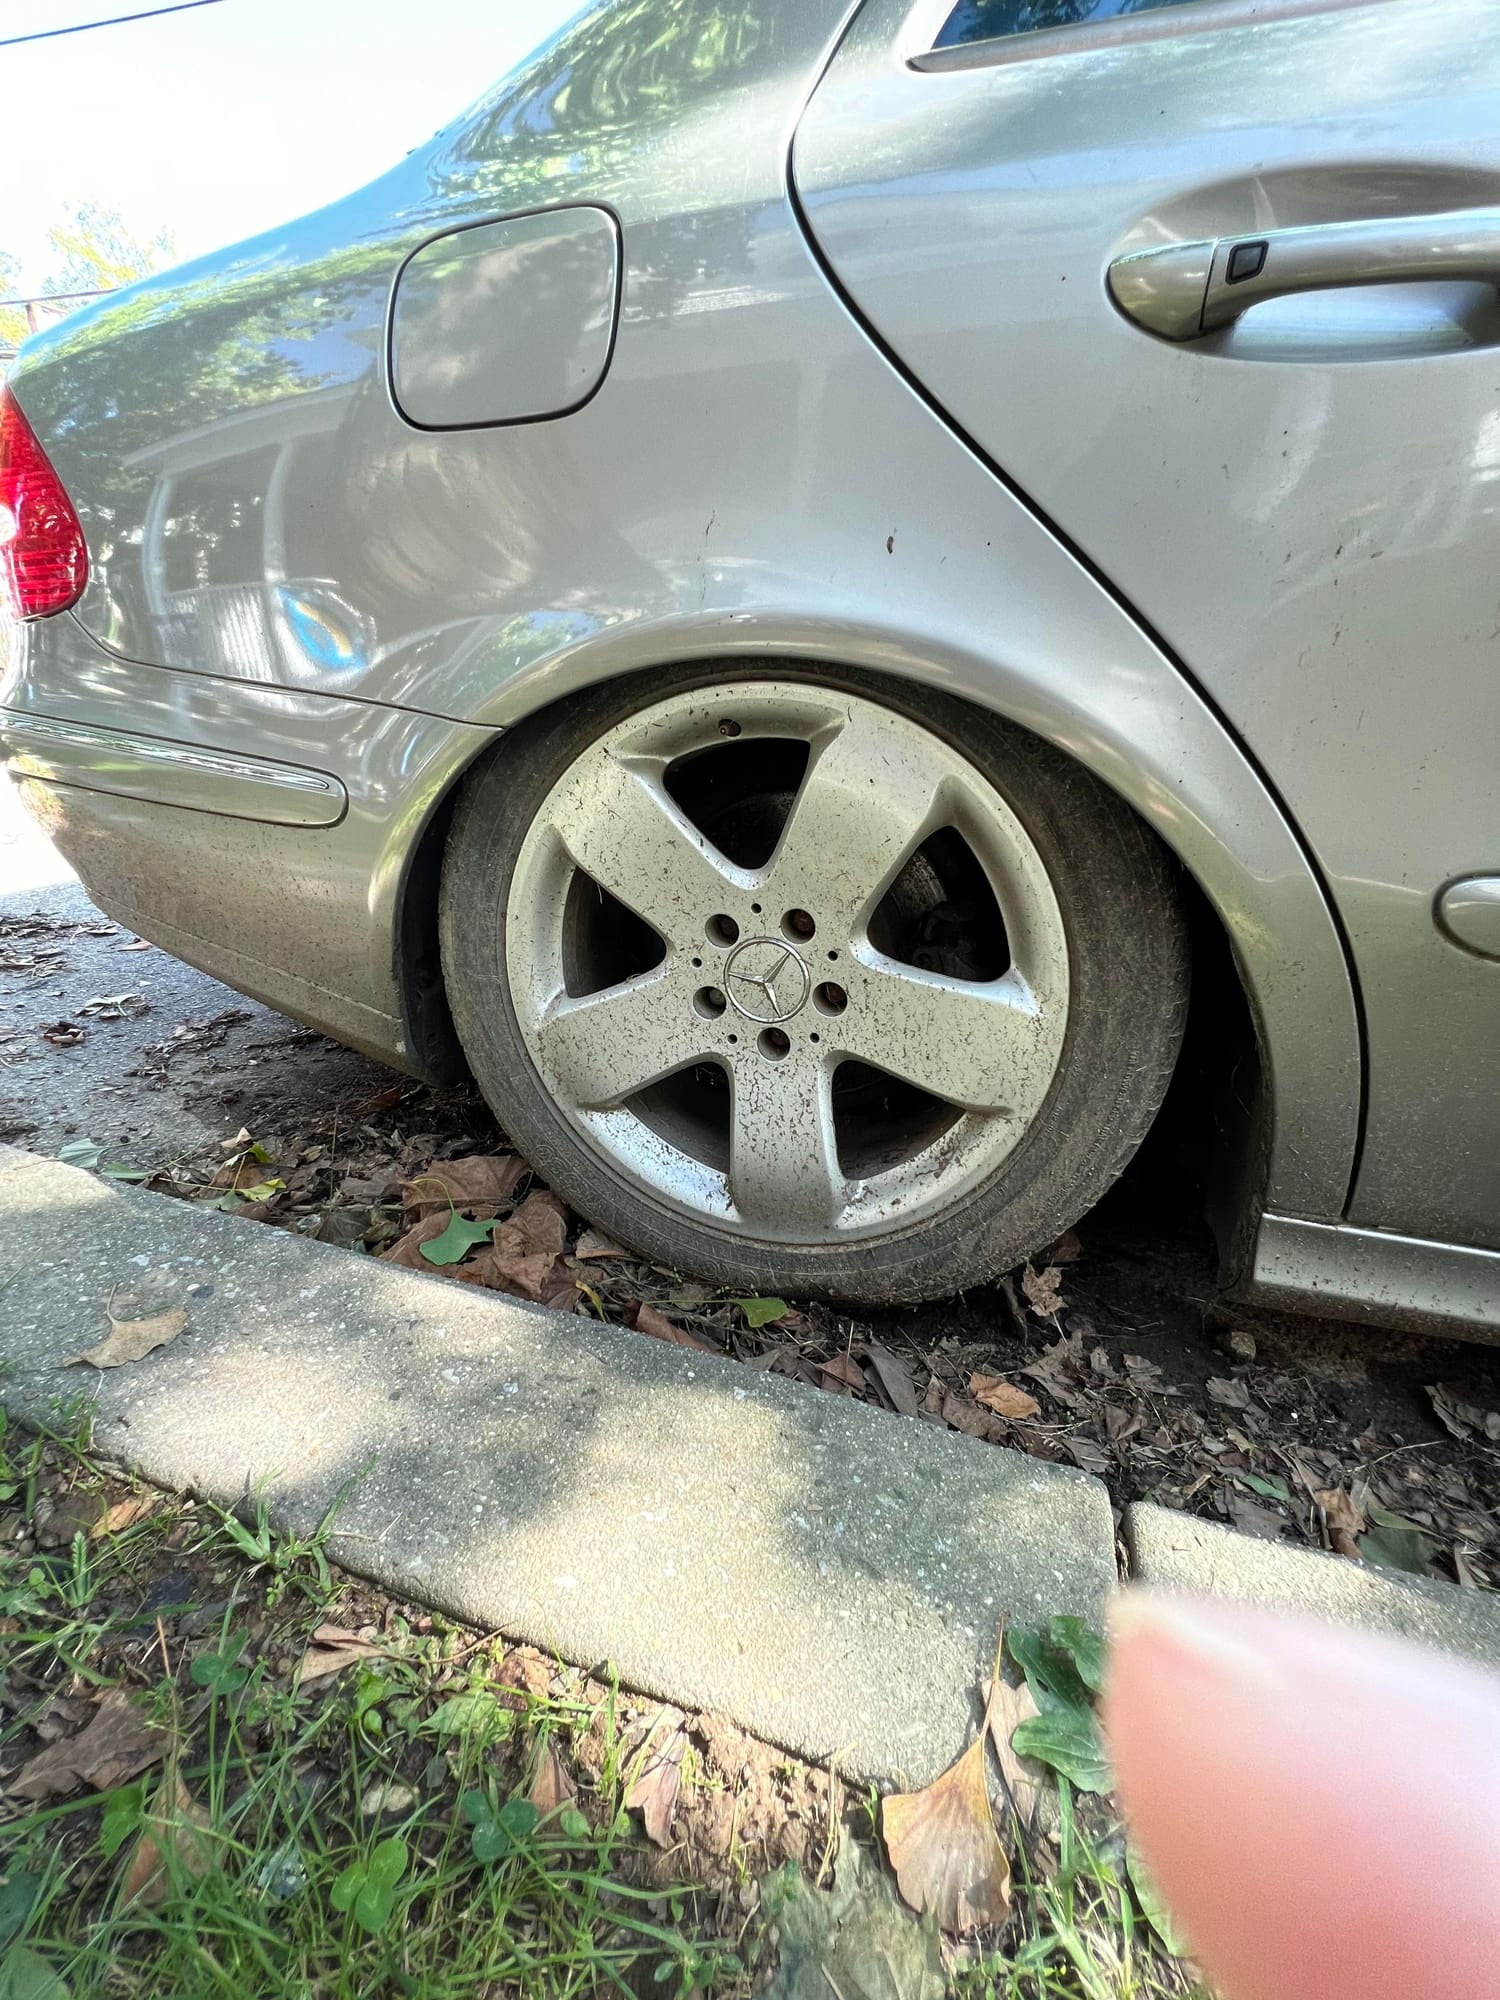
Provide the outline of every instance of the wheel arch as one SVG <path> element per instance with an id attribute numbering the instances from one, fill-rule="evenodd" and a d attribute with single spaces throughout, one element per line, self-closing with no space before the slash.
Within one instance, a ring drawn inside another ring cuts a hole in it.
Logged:
<path id="1" fill-rule="evenodd" d="M 1005 717 L 1073 757 L 1121 797 L 1176 859 L 1197 891 L 1198 926 L 1212 956 L 1233 970 L 1236 1001 L 1253 1029 L 1256 1093 L 1215 1176 L 1220 1240 L 1233 1244 L 1246 1238 L 1261 1206 L 1329 1220 L 1341 1216 L 1357 1144 L 1362 1088 L 1360 1042 L 1353 990 L 1338 931 L 1316 872 L 1274 795 L 1221 720 L 1163 656 L 1157 686 L 1135 688 L 1123 702 L 1117 677 L 1061 672 L 1044 682 L 995 655 L 932 645 L 930 636 L 892 628 L 745 614 L 716 620 L 710 637 L 700 621 L 628 625 L 557 653 L 508 678 L 480 701 L 471 719 L 503 733 L 453 773 L 405 860 L 395 926 L 398 974 L 412 1049 L 435 1080 L 454 1081 L 465 1069 L 443 996 L 436 927 L 436 889 L 449 822 L 460 791 L 480 760 L 503 754 L 508 731 L 608 681 L 638 678 L 647 697 L 653 673 L 690 664 L 730 674 L 736 665 L 851 666 L 897 681 L 913 679 Z M 1237 1032 L 1228 1007 L 1221 1023 L 1202 1017 L 1226 991 L 1216 978 L 1194 1004 L 1192 1034 L 1201 1050 L 1223 1041 L 1228 1069 Z"/>

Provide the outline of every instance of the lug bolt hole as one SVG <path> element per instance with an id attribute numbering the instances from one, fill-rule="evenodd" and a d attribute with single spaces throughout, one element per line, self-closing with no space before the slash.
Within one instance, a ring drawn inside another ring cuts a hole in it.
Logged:
<path id="1" fill-rule="evenodd" d="M 782 921 L 783 932 L 790 938 L 802 940 L 810 939 L 815 933 L 815 921 L 809 913 L 801 909 L 790 909 L 784 915 Z"/>
<path id="2" fill-rule="evenodd" d="M 764 1030 L 758 1038 L 757 1045 L 762 1056 L 769 1060 L 778 1061 L 785 1057 L 790 1051 L 790 1041 L 785 1032 L 778 1028 L 772 1027 Z"/>
<path id="3" fill-rule="evenodd" d="M 742 733 L 742 727 L 738 722 L 731 720 L 722 720 L 719 725 L 719 733 L 726 738 L 736 738 Z"/>
<path id="4" fill-rule="evenodd" d="M 706 927 L 706 934 L 710 942 L 726 948 L 735 944 L 740 936 L 739 927 L 732 918 L 724 914 L 716 914 L 710 918 Z"/>
<path id="5" fill-rule="evenodd" d="M 837 1015 L 844 1011 L 848 1003 L 847 993 L 842 987 L 832 982 L 822 982 L 815 988 L 813 996 L 814 1005 L 825 1015 Z"/>
<path id="6" fill-rule="evenodd" d="M 695 994 L 693 1004 L 695 1010 L 700 1017 L 706 1019 L 717 1019 L 725 1013 L 727 1002 L 724 993 L 718 987 L 708 986 L 701 989 Z"/>

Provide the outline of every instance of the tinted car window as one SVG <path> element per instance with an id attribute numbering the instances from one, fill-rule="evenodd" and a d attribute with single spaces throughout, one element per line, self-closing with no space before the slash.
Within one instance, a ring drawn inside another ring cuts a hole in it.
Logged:
<path id="1" fill-rule="evenodd" d="M 937 38 L 937 46 L 946 47 L 981 40 L 1059 28 L 1150 11 L 1166 6 L 1192 4 L 1192 0 L 960 0 Z"/>

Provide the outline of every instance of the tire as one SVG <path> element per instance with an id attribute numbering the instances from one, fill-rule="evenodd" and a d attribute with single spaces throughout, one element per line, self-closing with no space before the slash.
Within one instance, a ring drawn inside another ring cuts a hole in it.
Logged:
<path id="1" fill-rule="evenodd" d="M 1124 1170 L 1161 1106 L 1181 1044 L 1189 993 L 1188 944 L 1173 864 L 1151 832 L 1087 771 L 1021 728 L 937 692 L 847 669 L 773 661 L 684 669 L 612 683 L 542 713 L 507 737 L 467 778 L 448 836 L 441 893 L 442 958 L 455 1025 L 477 1082 L 512 1139 L 553 1187 L 609 1235 L 661 1263 L 740 1290 L 880 1305 L 944 1297 L 1020 1264 L 1078 1220 Z M 948 816 L 844 931 L 845 916 L 908 831 Z M 744 851 L 720 894 L 694 834 L 658 841 L 665 813 L 714 830 L 710 862 Z M 633 1082 L 702 1043 L 712 1051 L 636 1091 Z M 808 908 L 775 909 L 803 881 Z M 634 1094 L 614 1102 L 612 1058 Z M 789 830 L 768 859 L 779 813 Z"/>

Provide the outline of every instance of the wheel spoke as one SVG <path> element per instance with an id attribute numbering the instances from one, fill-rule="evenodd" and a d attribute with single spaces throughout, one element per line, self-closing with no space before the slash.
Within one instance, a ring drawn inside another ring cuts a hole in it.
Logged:
<path id="1" fill-rule="evenodd" d="M 834 1037 L 847 1055 L 904 1080 L 946 1102 L 981 1112 L 1029 1113 L 1040 1103 L 1055 1065 L 1056 1054 L 1050 1027 L 1030 990 L 1014 972 L 992 983 L 973 984 L 885 960 L 851 981 L 849 1007 L 838 1019 Z"/>
<path id="2" fill-rule="evenodd" d="M 556 799 L 551 815 L 553 827 L 576 865 L 656 928 L 672 944 L 682 947 L 701 939 L 704 924 L 730 892 L 748 886 L 749 877 L 726 861 L 685 818 L 652 775 L 603 751 L 581 763 Z"/>
<path id="3" fill-rule="evenodd" d="M 561 997 L 550 1006 L 538 1026 L 536 1039 L 541 1062 L 558 1089 L 579 1106 L 592 1109 L 617 1104 L 645 1086 L 706 1055 L 709 1036 L 705 1024 L 697 1019 L 677 983 L 660 966 L 635 979 L 583 998 Z"/>
<path id="4" fill-rule="evenodd" d="M 743 1221 L 770 1234 L 806 1234 L 832 1226 L 845 1200 L 844 1183 L 838 1164 L 831 1105 L 831 1072 L 826 1064 L 787 1058 L 781 1061 L 743 1060 L 735 1071 L 729 1184 L 731 1195 Z"/>
<path id="5" fill-rule="evenodd" d="M 768 888 L 782 907 L 817 909 L 820 923 L 848 939 L 936 820 L 940 781 L 933 767 L 913 751 L 912 739 L 876 710 L 861 706 L 814 753 L 769 870 Z"/>

